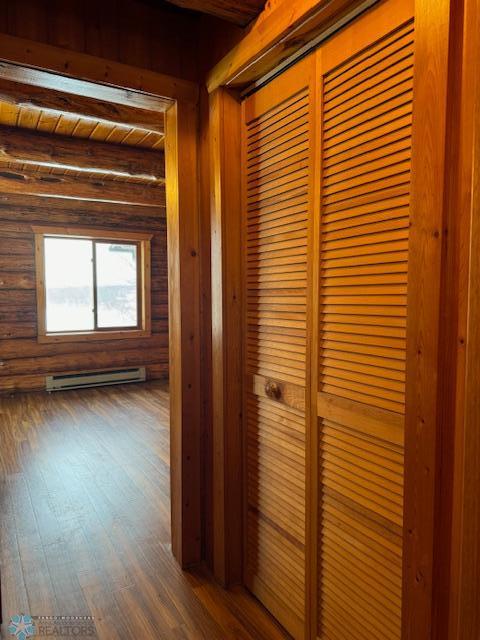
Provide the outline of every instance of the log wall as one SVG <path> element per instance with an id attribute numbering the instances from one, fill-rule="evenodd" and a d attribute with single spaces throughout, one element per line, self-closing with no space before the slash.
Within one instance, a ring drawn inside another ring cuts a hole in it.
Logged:
<path id="1" fill-rule="evenodd" d="M 56 200 L 5 194 L 0 196 L 0 392 L 45 388 L 45 375 L 84 370 L 146 365 L 148 378 L 166 378 L 168 374 L 167 252 L 165 210 L 161 207 L 129 207 L 71 200 Z M 37 340 L 37 327 L 33 225 L 40 224 L 120 230 L 124 229 L 154 233 L 152 245 L 152 336 L 147 338 L 103 341 L 39 344 Z"/>

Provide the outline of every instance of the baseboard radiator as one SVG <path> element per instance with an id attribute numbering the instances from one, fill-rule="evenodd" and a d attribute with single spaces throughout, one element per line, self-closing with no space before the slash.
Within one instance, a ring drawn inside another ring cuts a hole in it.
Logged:
<path id="1" fill-rule="evenodd" d="M 146 381 L 146 371 L 145 367 L 132 368 L 100 371 L 85 371 L 74 373 L 46 376 L 46 391 L 55 391 L 119 384 Z"/>

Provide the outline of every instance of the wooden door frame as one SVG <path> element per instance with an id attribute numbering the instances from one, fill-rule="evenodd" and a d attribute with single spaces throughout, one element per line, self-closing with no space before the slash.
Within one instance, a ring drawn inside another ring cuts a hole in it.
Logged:
<path id="1" fill-rule="evenodd" d="M 480 83 L 478 75 L 480 71 L 480 4 L 475 0 L 467 3 L 470 9 L 466 14 L 470 24 L 471 50 L 476 56 L 472 62 L 471 106 L 472 110 L 472 135 L 470 139 L 474 153 L 465 152 L 471 157 L 470 205 L 468 209 L 470 221 L 469 265 L 466 330 L 465 391 L 463 425 L 458 446 L 462 459 L 456 470 L 455 482 L 458 492 L 454 505 L 455 523 L 458 528 L 458 547 L 453 546 L 457 567 L 453 574 L 459 577 L 453 592 L 457 598 L 454 609 L 453 623 L 455 631 L 454 640 L 476 640 L 480 633 L 480 467 L 480 403 L 479 392 L 480 366 L 480 295 L 478 289 L 480 278 Z"/>
<path id="2" fill-rule="evenodd" d="M 410 273 L 415 275 L 409 294 L 409 305 L 415 305 L 421 298 L 429 301 L 428 309 L 421 303 L 409 321 L 408 333 L 410 346 L 408 354 L 406 436 L 406 487 L 403 636 L 405 640 L 426 640 L 431 637 L 436 612 L 433 580 L 439 563 L 445 562 L 437 545 L 436 527 L 439 509 L 439 479 L 444 463 L 441 459 L 442 433 L 445 427 L 443 416 L 447 400 L 442 394 L 442 382 L 438 376 L 441 348 L 440 310 L 442 298 L 442 275 L 447 253 L 445 184 L 448 168 L 445 163 L 450 39 L 451 35 L 450 12 L 453 6 L 452 0 L 415 0 L 416 46 L 415 52 L 416 76 L 414 93 L 417 113 L 413 136 L 415 174 L 412 179 L 412 237 L 420 249 L 411 256 Z M 262 14 L 249 29 L 245 37 L 211 72 L 208 79 L 211 102 L 242 78 L 243 69 L 247 70 L 248 82 L 259 78 L 266 72 L 262 62 L 266 51 L 276 51 L 276 62 L 282 62 L 282 42 L 293 28 L 284 2 L 275 7 L 275 19 L 268 33 L 262 33 L 266 17 Z M 233 431 L 239 429 L 238 417 L 217 414 L 215 427 L 218 462 L 214 482 L 223 484 L 214 495 L 213 509 L 220 509 L 224 517 L 237 517 L 224 509 L 229 483 L 236 481 L 223 462 L 229 457 L 228 441 Z M 219 382 L 214 389 L 214 402 L 225 402 L 226 379 L 220 373 L 231 358 L 242 358 L 240 353 L 235 354 L 228 338 L 222 348 L 227 350 L 214 364 Z M 218 156 L 215 168 L 216 173 L 210 184 L 212 196 L 217 181 L 225 182 L 240 180 L 240 169 Z M 232 275 L 223 264 L 222 273 L 216 276 L 221 285 L 213 293 L 218 305 L 228 303 L 225 293 L 232 284 Z M 238 553 L 230 540 L 214 549 L 218 566 L 227 566 L 229 553 Z M 306 11 L 302 18 L 315 15 L 315 30 L 321 28 L 321 2 L 306 2 L 301 4 Z M 228 201 L 216 198 L 214 215 L 227 221 L 229 216 Z M 225 233 L 211 239 L 220 246 L 228 246 L 229 239 Z M 445 575 L 441 588 L 448 589 L 449 584 Z M 238 340 L 238 328 L 233 327 L 232 337 Z M 229 573 L 222 581 L 229 583 Z M 257 30 L 262 37 L 255 38 Z"/>
<path id="3" fill-rule="evenodd" d="M 453 521 L 461 523 L 458 594 L 457 625 L 455 640 L 475 640 L 480 635 L 480 587 L 479 583 L 480 563 L 480 467 L 478 462 L 480 457 L 480 406 L 478 388 L 480 376 L 480 333 L 478 324 L 480 316 L 480 297 L 478 289 L 480 278 L 480 79 L 480 3 L 476 0 L 466 0 L 465 24 L 468 30 L 464 48 L 473 55 L 473 60 L 466 58 L 473 82 L 469 87 L 470 91 L 469 101 L 472 109 L 472 134 L 469 141 L 473 149 L 471 155 L 468 148 L 465 152 L 472 162 L 470 185 L 469 214 L 471 222 L 470 237 L 470 267 L 468 293 L 468 304 L 465 395 L 465 418 L 463 434 L 460 449 L 464 455 L 463 463 L 457 474 L 457 482 L 461 477 L 461 492 L 458 500 L 461 516 Z"/>
<path id="4" fill-rule="evenodd" d="M 415 0 L 415 62 L 412 143 L 408 289 L 405 440 L 404 529 L 402 639 L 409 640 L 430 639 L 434 625 L 434 579 L 437 563 L 442 560 L 437 555 L 437 522 L 441 465 L 440 451 L 443 426 L 443 407 L 447 399 L 442 396 L 441 364 L 442 360 L 441 332 L 442 328 L 442 274 L 447 248 L 445 192 L 447 174 L 446 151 L 451 0 L 436 0 L 434 8 L 430 0 Z"/>
<path id="5" fill-rule="evenodd" d="M 212 301 L 212 453 L 212 503 L 213 537 L 212 567 L 214 575 L 223 586 L 242 582 L 243 532 L 243 459 L 242 444 L 243 440 L 242 421 L 243 399 L 243 286 L 241 182 L 241 103 L 239 94 L 220 87 L 209 96 L 209 141 L 211 184 L 210 210 L 212 275 L 211 297 Z"/>
<path id="6" fill-rule="evenodd" d="M 169 283 L 169 352 L 171 449 L 170 454 L 171 476 L 172 552 L 183 569 L 201 561 L 202 550 L 201 519 L 201 382 L 200 359 L 202 331 L 200 284 L 201 277 L 200 260 L 201 255 L 198 193 L 197 128 L 199 90 L 196 84 L 182 79 L 41 43 L 0 33 L 0 78 L 49 90 L 55 89 L 68 94 L 100 99 L 113 103 L 131 103 L 151 111 L 164 111 L 166 116 L 165 153 Z"/>
<path id="7" fill-rule="evenodd" d="M 437 595 L 438 620 L 435 637 L 444 640 L 477 640 L 480 633 L 480 586 L 478 578 L 480 570 L 480 468 L 478 464 L 480 453 L 480 407 L 478 394 L 480 338 L 478 323 L 480 312 L 478 285 L 480 273 L 480 110 L 480 0 L 463 0 L 458 7 L 453 20 L 454 32 L 451 60 L 450 138 L 447 145 L 449 166 L 453 167 L 448 184 L 447 221 L 451 243 L 450 256 L 445 265 L 445 311 L 450 329 L 444 336 L 446 347 L 444 392 L 456 390 L 445 410 L 444 461 L 442 472 L 442 495 L 446 497 L 439 515 L 439 526 L 444 533 L 441 542 L 443 549 L 448 548 L 452 550 L 439 569 L 440 586 L 450 584 L 450 590 L 443 588 Z"/>

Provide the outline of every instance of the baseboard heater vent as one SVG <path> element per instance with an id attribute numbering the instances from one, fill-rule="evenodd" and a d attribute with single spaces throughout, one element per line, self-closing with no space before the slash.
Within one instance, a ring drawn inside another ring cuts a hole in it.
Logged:
<path id="1" fill-rule="evenodd" d="M 86 371 L 73 374 L 66 374 L 46 376 L 46 391 L 53 391 L 110 385 L 146 381 L 146 371 L 145 367 L 132 368 L 100 371 Z"/>

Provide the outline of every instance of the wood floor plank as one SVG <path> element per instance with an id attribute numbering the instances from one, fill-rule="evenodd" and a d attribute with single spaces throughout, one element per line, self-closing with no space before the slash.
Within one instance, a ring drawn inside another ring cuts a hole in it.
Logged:
<path id="1" fill-rule="evenodd" d="M 225 640 L 278 640 L 288 637 L 254 598 L 241 588 L 225 591 L 214 582 L 205 568 L 182 573 L 171 554 L 170 537 L 169 394 L 164 382 L 72 391 L 50 394 L 42 392 L 0 397 L 0 559 L 2 569 L 3 637 L 9 637 L 6 630 L 11 614 L 22 613 L 33 615 L 94 616 L 99 640 L 135 640 L 148 637 L 177 640 Z"/>

